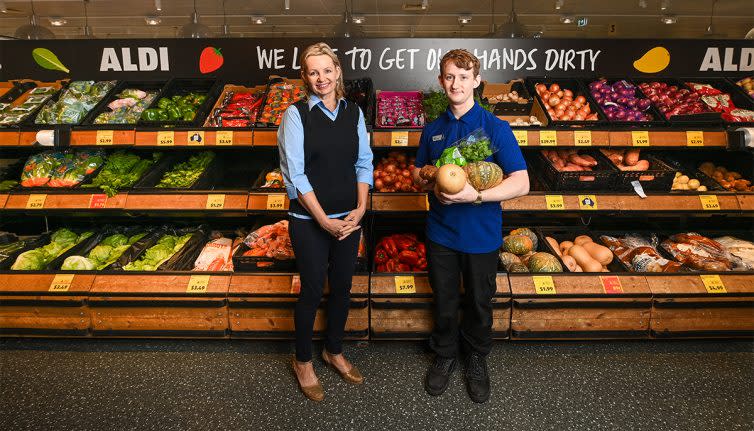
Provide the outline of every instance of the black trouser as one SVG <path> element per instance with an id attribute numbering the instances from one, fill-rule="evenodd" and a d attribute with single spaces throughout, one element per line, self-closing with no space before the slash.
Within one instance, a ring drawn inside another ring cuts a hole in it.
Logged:
<path id="1" fill-rule="evenodd" d="M 450 249 L 428 240 L 428 267 L 430 284 L 434 294 L 434 326 L 429 345 L 437 355 L 444 357 L 457 357 L 459 328 L 458 323 L 458 313 L 461 302 L 460 289 L 461 274 L 465 291 L 462 307 L 463 315 L 460 327 L 461 343 L 465 354 L 476 352 L 485 356 L 490 352 L 492 345 L 492 298 L 496 290 L 496 277 L 498 252 L 475 254 L 464 253 Z"/>
<path id="2" fill-rule="evenodd" d="M 327 332 L 325 345 L 329 353 L 338 354 L 342 353 L 342 341 L 350 303 L 350 292 L 356 261 L 361 230 L 357 230 L 341 241 L 322 229 L 316 221 L 289 217 L 289 231 L 300 277 L 301 289 L 295 308 L 296 359 L 304 363 L 312 359 L 312 344 L 313 328 L 316 312 L 321 302 L 325 280 L 329 282 L 330 291 L 327 303 Z"/>

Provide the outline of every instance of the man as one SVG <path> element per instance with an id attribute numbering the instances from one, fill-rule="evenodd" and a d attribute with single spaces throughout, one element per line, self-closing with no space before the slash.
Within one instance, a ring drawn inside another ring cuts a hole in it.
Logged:
<path id="1" fill-rule="evenodd" d="M 496 289 L 497 255 L 502 243 L 502 210 L 499 202 L 529 193 L 529 180 L 525 162 L 509 125 L 482 108 L 474 99 L 474 91 L 481 83 L 479 60 L 466 50 L 457 49 L 449 52 L 442 57 L 439 81 L 446 94 L 449 104 L 447 111 L 423 129 L 413 174 L 414 181 L 430 193 L 430 209 L 426 226 L 429 278 L 434 297 L 434 327 L 430 340 L 430 345 L 436 356 L 426 375 L 425 388 L 430 395 L 437 396 L 445 391 L 457 363 L 459 339 L 458 314 L 460 302 L 460 278 L 462 273 L 465 293 L 462 306 L 463 318 L 460 327 L 460 344 L 466 356 L 465 378 L 468 393 L 473 402 L 482 403 L 489 399 L 490 387 L 485 357 L 491 351 L 492 299 Z M 486 160 L 499 164 L 507 178 L 498 186 L 479 192 L 467 183 L 459 193 L 451 196 L 440 192 L 434 183 L 421 179 L 418 173 L 424 165 L 433 164 L 445 149 L 481 127 L 491 141 L 495 153 Z"/>

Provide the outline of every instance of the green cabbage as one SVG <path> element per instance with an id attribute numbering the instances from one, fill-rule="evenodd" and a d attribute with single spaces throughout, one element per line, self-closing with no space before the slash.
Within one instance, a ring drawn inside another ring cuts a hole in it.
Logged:
<path id="1" fill-rule="evenodd" d="M 95 269 L 95 263 L 88 259 L 82 256 L 68 256 L 64 261 L 61 267 L 61 270 L 91 270 Z"/>
<path id="2" fill-rule="evenodd" d="M 77 241 L 78 235 L 68 229 L 62 228 L 53 233 L 51 237 L 51 241 L 57 243 L 73 243 Z"/>
<path id="3" fill-rule="evenodd" d="M 102 262 L 107 261 L 113 250 L 113 247 L 106 245 L 98 245 L 92 249 L 88 254 L 88 258 L 99 263 Z"/>
<path id="4" fill-rule="evenodd" d="M 33 249 L 20 254 L 11 268 L 13 270 L 42 270 L 46 264 L 45 254 L 38 249 Z"/>
<path id="5" fill-rule="evenodd" d="M 98 244 L 101 246 L 109 246 L 114 248 L 117 247 L 128 244 L 128 237 L 122 234 L 115 234 L 107 237 Z"/>

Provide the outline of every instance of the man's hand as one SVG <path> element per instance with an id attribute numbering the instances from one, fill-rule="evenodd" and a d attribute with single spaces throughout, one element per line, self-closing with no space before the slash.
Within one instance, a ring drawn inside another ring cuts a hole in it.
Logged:
<path id="1" fill-rule="evenodd" d="M 439 191 L 439 188 L 435 186 L 434 191 L 437 198 L 441 203 L 445 205 L 461 203 L 472 203 L 476 201 L 479 192 L 475 189 L 467 182 L 464 187 L 459 193 L 452 195 L 447 194 Z"/>

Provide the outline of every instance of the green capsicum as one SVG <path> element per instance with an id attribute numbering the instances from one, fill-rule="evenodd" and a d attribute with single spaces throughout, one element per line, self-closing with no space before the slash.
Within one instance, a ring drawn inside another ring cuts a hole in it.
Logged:
<path id="1" fill-rule="evenodd" d="M 158 101 L 158 108 L 162 109 L 166 109 L 173 104 L 171 100 L 168 98 L 163 98 Z"/>
<path id="2" fill-rule="evenodd" d="M 156 109 L 152 108 L 154 109 L 148 109 L 144 110 L 142 117 L 144 120 L 149 121 L 158 121 L 159 119 L 159 115 L 160 109 Z"/>

